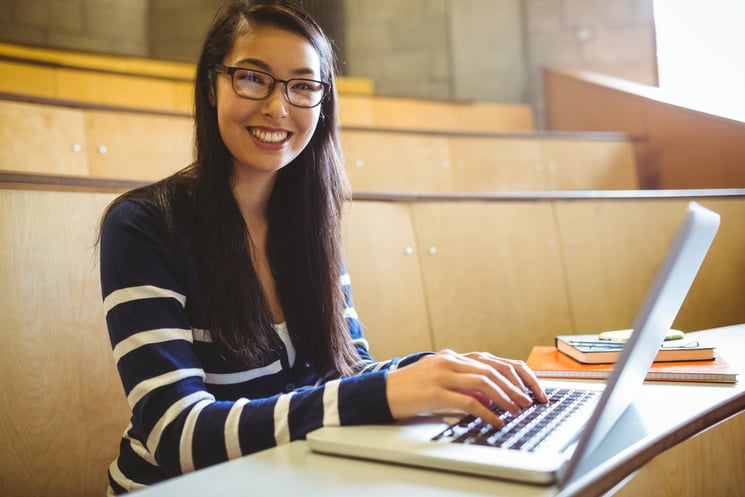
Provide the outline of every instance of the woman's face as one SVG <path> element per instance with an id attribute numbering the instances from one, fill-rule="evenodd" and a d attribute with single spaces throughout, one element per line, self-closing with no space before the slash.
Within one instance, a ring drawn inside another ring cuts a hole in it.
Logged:
<path id="1" fill-rule="evenodd" d="M 277 83 L 271 94 L 265 100 L 250 100 L 237 96 L 233 89 L 230 76 L 219 72 L 216 76 L 215 90 L 216 106 L 220 134 L 233 159 L 234 174 L 269 173 L 273 174 L 296 158 L 310 141 L 318 122 L 321 105 L 311 108 L 295 107 L 286 100 L 283 83 Z M 289 31 L 271 26 L 254 28 L 248 33 L 237 38 L 232 50 L 228 53 L 223 62 L 225 66 L 259 70 L 270 74 L 277 79 L 303 78 L 321 80 L 319 55 L 305 37 Z"/>

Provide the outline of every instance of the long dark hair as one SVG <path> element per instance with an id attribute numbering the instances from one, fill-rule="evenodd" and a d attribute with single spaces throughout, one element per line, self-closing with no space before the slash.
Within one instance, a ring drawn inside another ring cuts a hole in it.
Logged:
<path id="1" fill-rule="evenodd" d="M 309 143 L 296 159 L 279 171 L 267 208 L 269 227 L 267 239 L 267 253 L 288 328 L 300 360 L 310 360 L 321 373 L 350 374 L 360 359 L 352 344 L 344 316 L 345 303 L 340 280 L 342 269 L 340 226 L 343 203 L 349 196 L 338 140 L 337 96 L 334 83 L 334 56 L 331 44 L 315 21 L 299 6 L 290 1 L 252 0 L 233 0 L 217 13 L 207 33 L 197 66 L 195 86 L 195 164 L 156 184 L 128 193 L 124 197 L 145 197 L 154 200 L 163 211 L 166 229 L 173 238 L 174 216 L 180 215 L 183 193 L 190 199 L 188 209 L 193 215 L 192 245 L 198 258 L 201 316 L 214 344 L 226 358 L 249 366 L 261 364 L 278 345 L 267 304 L 252 262 L 250 235 L 231 191 L 231 156 L 220 135 L 213 99 L 215 79 L 214 65 L 223 62 L 238 37 L 256 27 L 270 25 L 303 35 L 320 55 L 322 79 L 330 83 L 332 88 L 322 103 L 318 125 Z"/>

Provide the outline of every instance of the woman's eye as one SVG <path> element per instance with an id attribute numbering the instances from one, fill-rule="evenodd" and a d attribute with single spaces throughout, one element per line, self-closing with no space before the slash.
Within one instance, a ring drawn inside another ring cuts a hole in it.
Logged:
<path id="1" fill-rule="evenodd" d="M 243 82 L 249 83 L 253 83 L 263 85 L 267 84 L 268 78 L 264 75 L 255 72 L 249 71 L 246 71 L 239 73 L 239 79 Z"/>
<path id="2" fill-rule="evenodd" d="M 292 85 L 291 89 L 294 91 L 313 92 L 318 91 L 323 87 L 319 83 L 311 80 L 295 80 Z"/>

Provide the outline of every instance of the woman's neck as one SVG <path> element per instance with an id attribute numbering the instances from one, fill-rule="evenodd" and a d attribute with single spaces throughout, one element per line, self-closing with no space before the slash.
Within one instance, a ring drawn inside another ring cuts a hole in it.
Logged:
<path id="1" fill-rule="evenodd" d="M 266 210 L 276 179 L 276 173 L 263 175 L 256 174 L 252 175 L 234 173 L 232 191 L 241 212 L 249 230 L 259 228 L 265 229 L 267 223 Z"/>
<path id="2" fill-rule="evenodd" d="M 252 261 L 258 279 L 261 285 L 273 323 L 282 323 L 285 319 L 273 274 L 271 269 L 267 252 L 268 221 L 267 216 L 267 205 L 276 180 L 276 173 L 263 175 L 236 175 L 233 179 L 233 193 L 242 215 L 248 231 L 252 248 L 251 253 Z"/>

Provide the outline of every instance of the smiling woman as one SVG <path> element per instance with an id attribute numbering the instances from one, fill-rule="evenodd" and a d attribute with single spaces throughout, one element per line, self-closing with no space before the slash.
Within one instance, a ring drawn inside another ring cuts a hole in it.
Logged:
<path id="1" fill-rule="evenodd" d="M 110 340 L 131 412 L 131 423 L 123 435 L 119 455 L 109 468 L 110 493 L 125 493 L 185 472 L 301 438 L 320 426 L 385 422 L 442 407 L 459 408 L 501 426 L 501 421 L 487 406 L 492 403 L 513 412 L 532 403 L 525 391 L 532 388 L 540 402 L 546 400 L 533 374 L 522 362 L 498 358 L 490 354 L 418 353 L 382 362 L 373 361 L 352 302 L 350 280 L 343 263 L 340 232 L 342 204 L 349 197 L 339 149 L 337 103 L 331 45 L 318 26 L 295 2 L 271 0 L 234 0 L 219 11 L 208 31 L 197 67 L 195 86 L 196 162 L 165 180 L 127 193 L 115 200 L 104 214 L 100 236 L 101 282 Z"/>
<path id="2" fill-rule="evenodd" d="M 216 72 L 215 96 L 220 133 L 233 158 L 234 190 L 241 190 L 245 181 L 254 182 L 257 174 L 270 181 L 263 186 L 271 189 L 275 177 L 274 173 L 295 159 L 310 141 L 319 120 L 321 102 L 325 88 L 322 81 L 319 54 L 304 36 L 270 25 L 257 27 L 237 38 L 232 49 L 224 58 L 225 64 L 218 64 L 213 68 Z M 261 212 L 248 213 L 245 209 L 254 208 L 249 201 L 242 204 L 242 210 L 248 221 L 261 218 Z M 308 90 L 310 85 L 301 81 L 314 81 L 315 93 Z M 291 80 L 298 76 L 305 76 L 306 80 Z M 293 99 L 299 99 L 303 105 L 294 104 Z M 246 141 L 246 129 L 252 138 Z M 255 198 L 255 192 L 250 192 L 249 198 Z"/>

